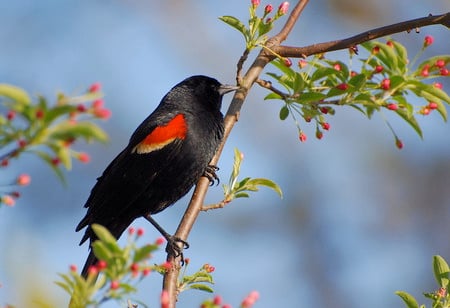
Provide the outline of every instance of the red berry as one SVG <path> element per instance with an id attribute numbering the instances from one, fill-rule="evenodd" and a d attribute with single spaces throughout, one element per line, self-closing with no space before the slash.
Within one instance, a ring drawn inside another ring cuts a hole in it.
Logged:
<path id="1" fill-rule="evenodd" d="M 151 273 L 151 269 L 149 268 L 144 268 L 142 271 L 142 275 L 145 276 L 147 276 Z"/>
<path id="2" fill-rule="evenodd" d="M 424 66 L 421 72 L 421 76 L 425 77 L 429 76 L 429 66 L 428 64 Z"/>
<path id="3" fill-rule="evenodd" d="M 106 119 L 110 118 L 112 113 L 109 109 L 103 108 L 96 108 L 93 113 L 94 113 L 95 116 L 102 119 Z"/>
<path id="4" fill-rule="evenodd" d="M 24 148 L 27 144 L 27 142 L 25 140 L 21 139 L 18 141 L 18 145 L 20 148 Z"/>
<path id="5" fill-rule="evenodd" d="M 428 46 L 432 44 L 433 44 L 434 40 L 434 37 L 430 35 L 426 35 L 428 36 L 425 36 L 424 41 L 424 47 Z"/>
<path id="6" fill-rule="evenodd" d="M 21 194 L 17 191 L 14 191 L 10 193 L 12 194 L 11 195 L 12 197 L 18 199 L 16 198 L 20 198 Z"/>
<path id="7" fill-rule="evenodd" d="M 321 124 L 323 129 L 328 130 L 330 129 L 330 124 L 326 122 L 325 122 Z"/>
<path id="8" fill-rule="evenodd" d="M 429 102 L 428 107 L 429 109 L 433 110 L 438 108 L 438 104 L 435 102 Z"/>
<path id="9" fill-rule="evenodd" d="M 155 244 L 157 245 L 161 245 L 165 242 L 165 238 L 164 237 L 160 237 L 156 239 Z"/>
<path id="10" fill-rule="evenodd" d="M 377 65 L 375 68 L 375 72 L 378 73 L 382 72 L 384 69 L 385 68 L 381 65 Z"/>
<path id="11" fill-rule="evenodd" d="M 336 86 L 337 89 L 345 91 L 346 90 L 350 87 L 349 86 L 347 83 L 342 83 Z"/>
<path id="12" fill-rule="evenodd" d="M 441 59 L 438 59 L 435 64 L 435 66 L 439 68 L 443 68 L 445 65 L 445 60 Z"/>
<path id="13" fill-rule="evenodd" d="M 0 199 L 0 203 L 4 203 L 6 206 L 10 206 L 11 207 L 15 205 L 15 201 L 13 197 L 9 195 L 2 195 Z"/>
<path id="14" fill-rule="evenodd" d="M 222 297 L 220 295 L 216 295 L 213 299 L 213 304 L 218 306 L 222 304 Z"/>
<path id="15" fill-rule="evenodd" d="M 81 104 L 78 104 L 77 107 L 77 111 L 80 112 L 86 112 L 87 109 L 85 105 Z"/>
<path id="16" fill-rule="evenodd" d="M 92 106 L 94 109 L 101 108 L 104 106 L 104 100 L 102 99 L 98 99 L 92 102 Z"/>
<path id="17" fill-rule="evenodd" d="M 29 185 L 29 184 L 31 181 L 31 177 L 27 174 L 22 174 L 17 177 L 16 182 L 18 185 L 23 186 Z"/>
<path id="18" fill-rule="evenodd" d="M 319 130 L 317 130 L 316 133 L 316 138 L 320 140 L 321 139 L 323 138 L 323 133 Z"/>
<path id="19" fill-rule="evenodd" d="M 307 66 L 308 62 L 302 59 L 298 61 L 298 64 L 299 68 L 303 68 Z"/>
<path id="20" fill-rule="evenodd" d="M 42 119 L 44 116 L 44 111 L 40 109 L 37 110 L 35 115 L 37 119 Z"/>
<path id="21" fill-rule="evenodd" d="M 120 287 L 120 283 L 118 281 L 114 280 L 113 280 L 110 285 L 110 289 L 115 290 L 119 288 Z"/>
<path id="22" fill-rule="evenodd" d="M 420 112 L 422 115 L 429 115 L 431 111 L 430 108 L 429 108 L 426 106 L 422 108 Z"/>
<path id="23" fill-rule="evenodd" d="M 390 88 L 390 79 L 386 78 L 382 80 L 380 85 L 383 90 L 389 90 Z"/>
<path id="24" fill-rule="evenodd" d="M 161 307 L 162 308 L 169 308 L 170 300 L 169 294 L 167 290 L 163 290 L 160 297 Z"/>
<path id="25" fill-rule="evenodd" d="M 278 9 L 278 14 L 281 15 L 285 15 L 287 13 L 289 6 L 289 2 L 285 1 L 286 2 L 281 3 Z"/>
<path id="26" fill-rule="evenodd" d="M 161 263 L 161 267 L 165 270 L 168 271 L 172 269 L 172 263 L 171 263 L 167 261 L 162 264 Z"/>
<path id="27" fill-rule="evenodd" d="M 89 87 L 88 91 L 92 93 L 100 91 L 101 87 L 101 84 L 98 82 L 97 82 L 93 84 Z"/>
<path id="28" fill-rule="evenodd" d="M 290 67 L 292 65 L 292 61 L 288 58 L 283 58 L 283 59 L 285 66 Z"/>
<path id="29" fill-rule="evenodd" d="M 7 112 L 7 116 L 6 116 L 9 121 L 13 120 L 15 118 L 16 114 L 16 112 L 12 110 L 11 110 Z"/>
<path id="30" fill-rule="evenodd" d="M 89 154 L 82 152 L 78 154 L 78 160 L 83 163 L 88 163 L 90 162 L 90 158 Z"/>
<path id="31" fill-rule="evenodd" d="M 98 270 L 97 266 L 93 265 L 91 265 L 88 269 L 88 275 L 97 275 L 99 270 Z"/>
<path id="32" fill-rule="evenodd" d="M 444 68 L 440 69 L 440 75 L 443 76 L 448 76 L 449 74 L 449 70 L 447 68 Z"/>
<path id="33" fill-rule="evenodd" d="M 442 83 L 437 82 L 433 84 L 434 87 L 439 89 L 443 89 L 443 87 Z"/>
<path id="34" fill-rule="evenodd" d="M 389 110 L 393 110 L 394 111 L 398 109 L 398 105 L 394 103 L 389 103 L 387 106 L 387 107 Z"/>
<path id="35" fill-rule="evenodd" d="M 99 271 L 105 270 L 103 269 L 107 268 L 107 262 L 103 260 L 99 260 L 96 265 Z"/>
<path id="36" fill-rule="evenodd" d="M 327 107 L 321 107 L 320 110 L 323 114 L 327 114 L 329 110 L 329 108 Z"/>
<path id="37" fill-rule="evenodd" d="M 131 263 L 130 269 L 131 271 L 136 272 L 139 270 L 139 265 L 137 263 L 133 263 L 132 265 Z"/>
<path id="38" fill-rule="evenodd" d="M 144 233 L 145 232 L 143 228 L 138 228 L 137 232 L 137 236 L 142 236 Z"/>
<path id="39" fill-rule="evenodd" d="M 301 142 L 305 142 L 307 139 L 306 133 L 305 135 L 303 132 L 300 132 L 299 137 L 299 139 Z"/>

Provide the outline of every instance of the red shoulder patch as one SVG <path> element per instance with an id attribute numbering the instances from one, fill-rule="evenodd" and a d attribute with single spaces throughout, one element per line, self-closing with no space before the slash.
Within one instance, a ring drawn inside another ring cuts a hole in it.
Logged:
<path id="1" fill-rule="evenodd" d="M 157 126 L 150 134 L 148 134 L 144 140 L 134 147 L 133 151 L 139 154 L 143 154 L 151 152 L 155 150 L 159 150 L 176 139 L 185 139 L 187 132 L 187 125 L 184 114 L 178 114 L 171 120 L 166 124 L 161 126 Z"/>

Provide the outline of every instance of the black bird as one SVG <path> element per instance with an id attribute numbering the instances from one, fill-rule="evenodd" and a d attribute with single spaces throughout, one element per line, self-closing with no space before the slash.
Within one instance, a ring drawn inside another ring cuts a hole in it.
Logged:
<path id="1" fill-rule="evenodd" d="M 76 232 L 87 227 L 80 245 L 89 239 L 91 244 L 97 239 L 91 228 L 91 224 L 99 224 L 105 227 L 118 239 L 121 235 L 136 218 L 144 217 L 156 227 L 168 241 L 167 251 L 175 255 L 180 253 L 177 241 L 187 246 L 187 243 L 170 235 L 161 228 L 150 216 L 162 211 L 173 204 L 188 192 L 201 176 L 206 176 L 212 181 L 216 180 L 215 167 L 208 165 L 222 140 L 224 128 L 223 116 L 220 110 L 224 94 L 239 88 L 235 86 L 223 85 L 215 79 L 204 76 L 191 76 L 175 86 L 164 96 L 159 105 L 138 127 L 131 137 L 128 145 L 109 165 L 98 179 L 85 205 L 87 212 L 76 228 Z M 81 274 L 87 278 L 88 268 L 98 261 L 91 250 Z"/>

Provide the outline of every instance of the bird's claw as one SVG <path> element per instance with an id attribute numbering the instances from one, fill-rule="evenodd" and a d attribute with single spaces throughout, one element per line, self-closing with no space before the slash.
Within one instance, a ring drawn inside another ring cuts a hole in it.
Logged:
<path id="1" fill-rule="evenodd" d="M 210 186 L 214 185 L 214 184 L 217 180 L 217 186 L 220 182 L 220 180 L 216 173 L 219 169 L 219 167 L 212 165 L 208 165 L 203 175 L 205 177 L 209 180 L 210 184 Z"/>
<path id="2" fill-rule="evenodd" d="M 176 257 L 180 257 L 181 259 L 181 264 L 183 267 L 184 263 L 183 249 L 187 249 L 189 248 L 189 244 L 185 241 L 178 237 L 174 236 L 170 236 L 167 240 L 168 240 L 166 248 L 166 252 L 176 258 Z M 178 245 L 181 244 L 183 245 Z"/>

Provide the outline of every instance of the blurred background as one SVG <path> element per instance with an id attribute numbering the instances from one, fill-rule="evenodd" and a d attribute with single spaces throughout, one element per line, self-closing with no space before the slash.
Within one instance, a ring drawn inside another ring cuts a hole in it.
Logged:
<path id="1" fill-rule="evenodd" d="M 258 290 L 261 295 L 256 307 L 403 307 L 401 300 L 393 294 L 397 290 L 407 290 L 424 303 L 422 292 L 438 289 L 432 275 L 431 256 L 439 254 L 450 261 L 450 147 L 449 126 L 435 113 L 420 120 L 426 138 L 422 141 L 406 123 L 392 119 L 391 123 L 406 146 L 400 151 L 395 147 L 394 139 L 380 115 L 368 120 L 352 109 L 338 110 L 336 116 L 328 118 L 331 128 L 320 141 L 314 138 L 314 125 L 301 124 L 309 138 L 306 143 L 299 143 L 295 124 L 289 120 L 282 122 L 277 118 L 282 102 L 262 101 L 267 92 L 254 86 L 244 106 L 240 120 L 233 131 L 219 164 L 222 183 L 226 183 L 231 170 L 234 147 L 245 153 L 241 176 L 265 177 L 276 181 L 283 189 L 284 199 L 280 200 L 274 192 L 264 189 L 245 200 L 237 200 L 224 209 L 202 213 L 189 238 L 191 248 L 184 254 L 191 259 L 191 269 L 195 270 L 207 262 L 215 266 L 215 291 L 235 307 L 251 290 Z M 232 15 L 246 21 L 249 1 L 158 1 L 0 0 L 0 82 L 18 85 L 33 94 L 54 98 L 58 90 L 75 96 L 94 82 L 102 82 L 107 107 L 113 111 L 113 117 L 102 125 L 110 135 L 110 144 L 89 146 L 81 143 L 74 148 L 89 152 L 93 160 L 87 166 L 78 162 L 67 176 L 67 187 L 61 184 L 49 168 L 36 158 L 27 155 L 1 171 L 0 183 L 12 182 L 19 173 L 30 173 L 33 184 L 24 191 L 15 208 L 0 207 L 0 307 L 8 303 L 20 307 L 37 307 L 42 301 L 55 307 L 64 307 L 68 302 L 68 295 L 54 284 L 58 272 L 67 272 L 70 264 L 83 265 L 88 251 L 87 245 L 77 246 L 82 234 L 73 231 L 85 212 L 83 206 L 97 177 L 126 144 L 133 130 L 157 105 L 164 94 L 185 77 L 196 74 L 210 75 L 225 83 L 234 83 L 236 63 L 243 50 L 243 40 L 239 33 L 218 20 L 217 16 Z M 408 19 L 447 12 L 450 8 L 449 0 L 316 0 L 308 5 L 286 44 L 299 46 L 346 37 L 376 27 Z M 427 50 L 425 57 L 450 52 L 450 31 L 440 26 L 423 28 L 420 34 L 400 34 L 393 37 L 406 45 L 412 57 L 421 48 L 424 35 L 434 35 L 435 43 Z M 161 278 L 156 274 L 143 281 L 136 297 L 151 307 L 158 307 Z M 189 200 L 185 198 L 154 218 L 170 232 L 174 232 Z M 180 294 L 179 307 L 195 307 L 210 295 L 197 291 Z M 133 226 L 146 228 L 145 241 L 152 242 L 160 235 L 147 223 L 139 219 Z M 219 185 L 208 190 L 207 202 L 212 203 L 222 200 L 222 191 Z M 326 56 L 347 61 L 346 52 Z M 160 264 L 166 256 L 159 252 L 153 261 Z M 224 98 L 224 113 L 231 97 Z M 115 302 L 103 307 L 118 307 Z M 443 89 L 450 89 L 448 81 Z"/>

